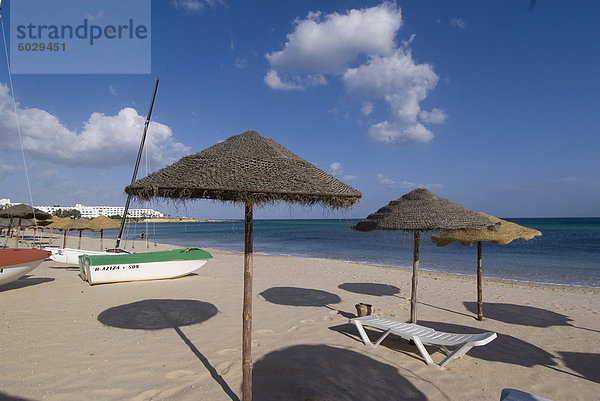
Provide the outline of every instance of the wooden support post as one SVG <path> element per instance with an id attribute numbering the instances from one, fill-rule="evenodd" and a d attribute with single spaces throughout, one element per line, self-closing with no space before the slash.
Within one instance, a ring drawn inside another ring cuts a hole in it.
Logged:
<path id="1" fill-rule="evenodd" d="M 100 251 L 104 250 L 103 249 L 103 229 L 101 229 L 100 232 L 100 240 L 101 238 L 100 245 Z"/>
<path id="2" fill-rule="evenodd" d="M 244 269 L 244 286 L 243 309 L 242 358 L 242 371 L 243 375 L 242 388 L 242 401 L 252 401 L 252 366 L 251 347 L 252 295 L 253 263 L 252 259 L 253 251 L 253 205 L 250 203 L 245 203 L 245 246 Z"/>
<path id="3" fill-rule="evenodd" d="M 418 279 L 419 257 L 420 236 L 420 232 L 416 231 L 414 233 L 414 240 L 413 263 L 412 290 L 411 297 L 411 302 L 410 319 L 411 323 L 417 323 L 417 295 Z"/>
<path id="4" fill-rule="evenodd" d="M 482 289 L 482 243 L 483 242 L 479 241 L 477 247 L 477 291 L 478 301 L 477 299 L 478 305 L 478 315 L 477 319 L 482 322 L 483 318 L 483 312 Z"/>

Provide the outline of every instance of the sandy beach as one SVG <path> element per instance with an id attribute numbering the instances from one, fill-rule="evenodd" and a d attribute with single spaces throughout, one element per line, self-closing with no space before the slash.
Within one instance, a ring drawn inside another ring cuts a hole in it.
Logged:
<path id="1" fill-rule="evenodd" d="M 422 271 L 419 280 L 419 323 L 449 332 L 498 332 L 498 338 L 484 347 L 478 347 L 442 369 L 426 365 L 415 347 L 398 338 L 387 339 L 377 348 L 366 347 L 347 318 L 355 316 L 355 303 L 371 303 L 379 316 L 408 321 L 411 271 L 318 259 L 254 255 L 253 363 L 254 400 L 499 400 L 502 388 L 511 387 L 554 400 L 596 400 L 600 391 L 600 289 L 521 283 L 488 279 L 484 281 L 484 321 L 476 321 L 476 278 Z M 90 286 L 80 279 L 78 267 L 46 261 L 24 278 L 0 287 L 2 357 L 0 363 L 0 400 L 237 400 L 241 395 L 241 327 L 243 254 L 207 249 L 215 258 L 194 273 L 179 279 Z M 83 238 L 83 249 L 99 249 L 97 239 Z M 437 363 L 444 357 L 433 346 L 429 350 Z M 149 246 L 151 250 L 168 249 L 168 245 Z M 143 243 L 135 243 L 136 252 L 145 250 Z M 76 238 L 71 238 L 69 246 L 76 245 Z"/>

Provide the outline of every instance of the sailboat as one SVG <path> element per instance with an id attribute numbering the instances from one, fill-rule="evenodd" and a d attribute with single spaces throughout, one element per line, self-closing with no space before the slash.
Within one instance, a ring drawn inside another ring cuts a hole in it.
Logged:
<path id="1" fill-rule="evenodd" d="M 129 254 L 119 249 L 131 198 L 130 194 L 128 195 L 115 248 L 105 251 L 89 251 L 77 249 L 48 247 L 44 249 L 52 252 L 51 258 L 56 261 L 66 263 L 79 264 L 81 278 L 91 285 L 105 283 L 162 279 L 182 277 L 192 272 L 205 264 L 212 256 L 208 252 L 196 248 L 176 249 L 171 251 L 149 252 Z M 131 183 L 135 183 L 153 106 L 159 81 L 157 77 L 139 149 Z"/>
<path id="2" fill-rule="evenodd" d="M 0 248 L 0 285 L 15 281 L 37 267 L 42 261 L 50 256 L 50 252 L 34 249 Z M 4 25 L 0 14 L 0 19 L 5 52 L 7 56 L 7 64 L 8 62 L 8 55 L 4 31 Z M 15 117 L 17 120 L 17 126 L 20 136 L 20 130 L 18 122 L 18 118 L 15 105 Z M 12 89 L 12 77 L 11 79 L 11 93 L 13 96 L 13 104 L 15 104 L 14 93 Z M 10 65 L 8 65 L 9 76 L 10 78 Z M 0 11 L 1 9 L 1 0 L 0 1 Z M 24 162 L 25 169 L 27 168 Z"/>
<path id="3" fill-rule="evenodd" d="M 10 248 L 0 249 L 0 285 L 6 284 L 16 280 L 33 270 L 45 259 L 51 255 L 51 252 L 37 249 L 28 249 L 20 248 L 16 249 Z"/>

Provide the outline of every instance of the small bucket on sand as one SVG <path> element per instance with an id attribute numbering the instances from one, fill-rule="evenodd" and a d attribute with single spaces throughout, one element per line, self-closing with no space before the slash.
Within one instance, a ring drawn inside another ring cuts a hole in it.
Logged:
<path id="1" fill-rule="evenodd" d="M 355 305 L 357 312 L 358 317 L 361 317 L 371 315 L 374 313 L 374 309 L 372 305 L 363 303 L 359 303 Z"/>

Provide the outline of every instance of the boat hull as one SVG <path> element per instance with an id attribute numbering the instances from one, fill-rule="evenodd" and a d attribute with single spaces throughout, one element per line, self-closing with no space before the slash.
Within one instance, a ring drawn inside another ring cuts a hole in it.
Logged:
<path id="1" fill-rule="evenodd" d="M 37 267 L 42 261 L 50 256 L 50 252 L 42 251 L 35 249 L 0 249 L 0 285 L 6 284 L 17 280 Z"/>
<path id="2" fill-rule="evenodd" d="M 80 273 L 83 280 L 87 281 L 90 285 L 121 282 L 178 278 L 189 274 L 204 265 L 212 256 L 207 252 L 199 249 L 188 251 L 180 250 L 134 254 L 114 255 L 82 255 L 79 259 Z"/>
<path id="3" fill-rule="evenodd" d="M 79 256 L 86 254 L 93 255 L 109 255 L 113 253 L 102 251 L 94 251 L 78 249 L 70 248 L 46 247 L 45 250 L 52 252 L 51 259 L 56 262 L 75 265 L 79 264 Z"/>

